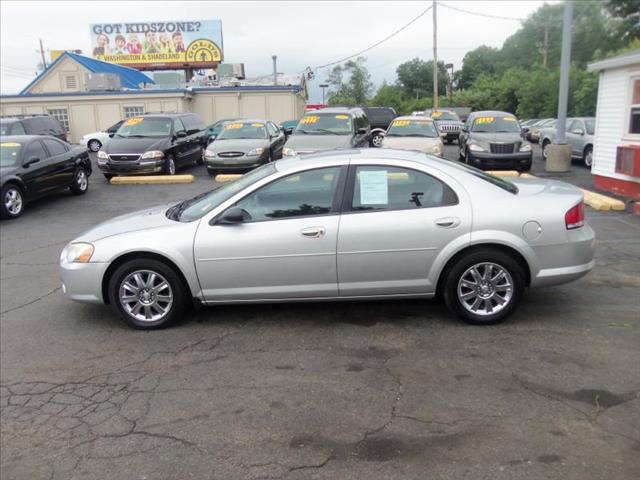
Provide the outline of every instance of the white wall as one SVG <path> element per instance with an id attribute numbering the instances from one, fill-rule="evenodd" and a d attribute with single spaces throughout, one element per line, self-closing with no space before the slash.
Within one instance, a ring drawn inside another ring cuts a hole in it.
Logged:
<path id="1" fill-rule="evenodd" d="M 627 134 L 629 112 L 629 102 L 631 97 L 632 77 L 640 78 L 640 64 L 634 67 L 605 70 L 600 73 L 596 117 L 596 127 L 594 139 L 594 161 L 592 169 L 593 174 L 630 181 L 640 182 L 640 179 L 615 172 L 616 152 L 618 146 L 631 144 L 640 145 L 640 139 Z"/>

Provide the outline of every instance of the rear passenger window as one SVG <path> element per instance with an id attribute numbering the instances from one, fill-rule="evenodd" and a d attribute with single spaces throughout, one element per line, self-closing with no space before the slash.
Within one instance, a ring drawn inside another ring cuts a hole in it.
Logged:
<path id="1" fill-rule="evenodd" d="M 62 143 L 51 139 L 44 139 L 42 140 L 45 145 L 51 156 L 53 156 L 65 153 L 67 150 L 66 146 Z"/>
<path id="2" fill-rule="evenodd" d="M 11 130 L 11 134 L 14 135 L 22 135 L 26 134 L 25 130 L 21 123 L 17 122 L 12 125 Z"/>
<path id="3" fill-rule="evenodd" d="M 352 201 L 352 211 L 397 210 L 436 207 L 456 204 L 459 200 L 451 188 L 439 180 L 425 173 L 410 169 L 382 166 L 362 166 L 356 168 L 354 191 Z"/>

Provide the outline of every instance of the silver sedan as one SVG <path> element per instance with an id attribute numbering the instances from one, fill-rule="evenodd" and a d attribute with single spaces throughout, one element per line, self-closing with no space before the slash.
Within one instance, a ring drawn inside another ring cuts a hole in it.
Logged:
<path id="1" fill-rule="evenodd" d="M 575 280 L 589 272 L 594 266 L 594 232 L 584 221 L 582 192 L 563 182 L 534 179 L 503 180 L 469 167 L 416 152 L 391 150 L 368 149 L 339 151 L 283 160 L 265 165 L 228 184 L 173 206 L 161 206 L 115 218 L 91 229 L 69 243 L 60 254 L 60 270 L 64 293 L 75 301 L 111 304 L 130 326 L 147 329 L 165 326 L 178 319 L 191 303 L 211 305 L 236 303 L 401 298 L 441 296 L 450 310 L 469 323 L 484 324 L 500 322 L 514 311 L 527 287 L 555 285 Z"/>

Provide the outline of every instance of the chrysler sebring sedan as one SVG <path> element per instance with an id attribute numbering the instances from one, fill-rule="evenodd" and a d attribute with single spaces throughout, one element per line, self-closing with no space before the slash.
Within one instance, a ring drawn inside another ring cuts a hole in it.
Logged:
<path id="1" fill-rule="evenodd" d="M 475 169 L 418 152 L 381 149 L 335 151 L 269 163 L 228 184 L 172 206 L 160 206 L 118 217 L 92 228 L 68 244 L 61 253 L 60 270 L 64 293 L 75 301 L 111 304 L 131 327 L 146 329 L 161 327 L 180 319 L 186 308 L 195 303 L 208 305 L 237 303 L 404 298 L 441 296 L 450 310 L 471 324 L 499 323 L 514 311 L 527 287 L 549 286 L 572 281 L 588 273 L 594 265 L 594 232 L 584 221 L 583 200 L 580 190 L 563 182 L 534 179 L 503 180 Z"/>

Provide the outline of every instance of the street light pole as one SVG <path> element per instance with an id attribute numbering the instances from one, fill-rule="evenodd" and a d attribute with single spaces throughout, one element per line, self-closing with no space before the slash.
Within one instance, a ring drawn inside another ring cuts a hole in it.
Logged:
<path id="1" fill-rule="evenodd" d="M 433 109 L 435 112 L 438 108 L 438 71 L 437 64 L 438 66 L 437 53 L 437 11 L 436 13 L 437 4 L 436 0 L 433 0 L 433 8 L 432 6 L 433 14 Z"/>
<path id="2" fill-rule="evenodd" d="M 326 84 L 320 84 L 319 86 L 322 90 L 322 101 L 323 107 L 325 104 L 325 89 L 330 85 Z"/>

